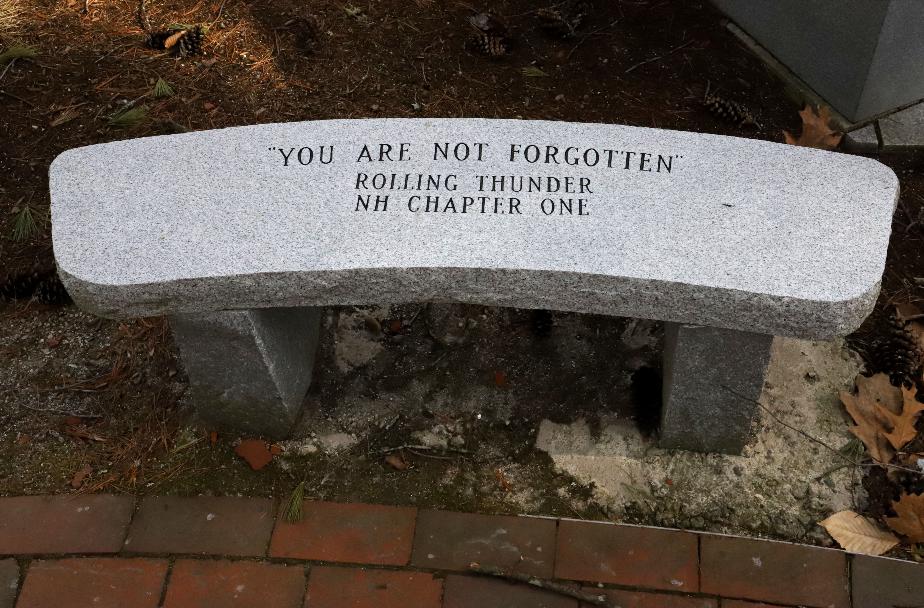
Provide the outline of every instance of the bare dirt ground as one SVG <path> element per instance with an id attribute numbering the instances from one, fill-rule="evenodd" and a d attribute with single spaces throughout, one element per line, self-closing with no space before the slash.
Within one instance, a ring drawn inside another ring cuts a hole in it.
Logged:
<path id="1" fill-rule="evenodd" d="M 186 384 L 164 319 L 144 319 L 120 323 L 96 319 L 69 306 L 42 304 L 25 296 L 0 305 L 0 494 L 90 492 L 286 495 L 303 480 L 310 496 L 471 510 L 604 518 L 827 542 L 812 521 L 844 505 L 881 517 L 900 489 L 891 481 L 855 468 L 836 469 L 838 458 L 767 420 L 747 459 L 659 452 L 651 434 L 657 423 L 660 325 L 646 321 L 465 306 L 330 309 L 325 321 L 324 342 L 301 426 L 268 467 L 253 472 L 232 451 L 238 437 L 195 426 L 181 402 Z M 178 58 L 146 47 L 135 0 L 0 0 L 15 9 L 0 25 L 0 51 L 13 44 L 29 44 L 38 54 L 0 67 L 0 278 L 8 282 L 52 261 L 46 172 L 53 157 L 69 147 L 160 133 L 266 122 L 377 116 L 470 116 L 604 122 L 708 132 L 781 141 L 781 130 L 798 130 L 798 104 L 724 28 L 720 17 L 705 1 L 596 1 L 574 37 L 560 38 L 541 29 L 535 13 L 547 3 L 511 0 L 481 5 L 447 1 L 275 2 L 236 0 L 147 2 L 147 17 L 154 30 L 176 23 L 209 25 L 202 56 Z M 776 365 L 806 371 L 791 385 L 771 379 L 763 401 L 775 413 L 824 437 L 835 447 L 851 449 L 845 416 L 835 397 L 862 364 L 844 346 L 781 342 Z M 924 273 L 924 183 L 919 156 L 882 156 L 900 177 L 902 190 L 880 301 L 871 319 L 846 342 L 870 372 L 883 369 L 871 345 L 880 337 L 892 302 L 920 300 Z M 465 42 L 474 33 L 468 18 L 489 8 L 507 24 L 510 53 L 486 58 Z M 744 127 L 720 121 L 701 106 L 706 85 L 754 110 L 760 126 Z M 144 119 L 119 127 L 110 119 L 128 105 L 146 108 Z M 33 212 L 37 230 L 26 238 L 12 236 L 25 205 Z M 384 456 L 405 445 L 403 471 L 384 463 Z M 176 94 L 155 99 L 151 88 L 161 77 Z"/>

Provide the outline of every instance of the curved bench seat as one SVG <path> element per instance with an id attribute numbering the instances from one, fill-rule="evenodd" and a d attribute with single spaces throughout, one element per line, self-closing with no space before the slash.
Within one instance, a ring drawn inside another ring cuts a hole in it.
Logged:
<path id="1" fill-rule="evenodd" d="M 66 151 L 51 167 L 54 252 L 66 286 L 80 306 L 113 317 L 271 307 L 423 301 L 457 301 L 634 316 L 801 337 L 826 338 L 851 332 L 867 316 L 877 296 L 898 188 L 893 172 L 872 159 L 740 138 L 611 125 L 480 119 L 373 119 L 263 125 L 115 142 Z M 493 176 L 532 177 L 540 192 L 512 192 L 513 179 L 500 183 L 504 192 L 490 192 Z M 417 176 L 455 176 L 455 191 L 417 189 Z M 548 178 L 572 178 L 571 192 L 549 193 Z M 387 210 L 373 211 L 375 196 L 388 196 Z M 457 160 L 454 149 L 462 142 L 468 147 L 467 161 Z M 571 215 L 553 206 L 562 198 L 572 201 Z M 443 197 L 430 211 L 425 210 L 426 196 Z M 369 211 L 356 204 L 359 196 L 370 196 Z M 462 214 L 464 197 L 476 200 Z M 509 198 L 521 201 L 511 215 Z M 489 198 L 484 213 L 478 197 Z M 398 160 L 402 142 L 407 160 Z"/>

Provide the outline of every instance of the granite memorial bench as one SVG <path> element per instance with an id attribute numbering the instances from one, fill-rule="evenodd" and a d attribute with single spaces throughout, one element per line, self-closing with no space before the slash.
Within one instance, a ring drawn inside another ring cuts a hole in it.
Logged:
<path id="1" fill-rule="evenodd" d="M 62 280 L 78 306 L 107 318 L 168 314 L 200 413 L 213 422 L 272 437 L 288 433 L 309 386 L 319 328 L 319 307 L 378 303 L 457 302 L 649 318 L 667 322 L 661 445 L 703 451 L 740 452 L 754 421 L 774 335 L 827 340 L 853 331 L 870 312 L 877 297 L 898 190 L 894 172 L 872 159 L 749 139 L 625 126 L 537 121 L 420 118 L 323 121 L 252 126 L 113 142 L 61 153 L 50 169 L 54 250 Z"/>

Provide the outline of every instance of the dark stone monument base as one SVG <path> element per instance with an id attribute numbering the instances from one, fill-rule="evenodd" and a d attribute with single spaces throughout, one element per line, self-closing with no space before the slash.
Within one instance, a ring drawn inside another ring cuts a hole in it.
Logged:
<path id="1" fill-rule="evenodd" d="M 774 336 L 692 325 L 667 324 L 665 340 L 663 405 L 660 447 L 739 455 L 751 437 L 759 412 L 756 402 L 760 398 Z"/>
<path id="2" fill-rule="evenodd" d="M 260 309 L 170 316 L 173 332 L 190 380 L 191 398 L 203 420 L 222 428 L 230 428 L 271 438 L 283 438 L 289 433 L 298 416 L 305 395 L 310 384 L 318 340 L 321 308 L 292 308 Z"/>

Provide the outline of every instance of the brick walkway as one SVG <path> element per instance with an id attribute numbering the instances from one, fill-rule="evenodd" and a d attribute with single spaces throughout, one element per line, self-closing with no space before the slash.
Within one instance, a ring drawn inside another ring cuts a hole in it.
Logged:
<path id="1" fill-rule="evenodd" d="M 611 605 L 626 608 L 765 608 L 779 606 L 878 608 L 924 606 L 924 565 L 849 555 L 836 550 L 681 531 L 542 518 L 477 515 L 373 505 L 305 502 L 301 523 L 289 524 L 276 515 L 279 506 L 270 499 L 148 497 L 137 503 L 132 497 L 94 495 L 81 497 L 0 497 L 0 608 L 74 607 L 185 608 L 197 607 L 322 608 L 580 608 L 575 599 L 522 584 L 467 573 L 471 562 L 567 583 L 608 596 Z"/>

